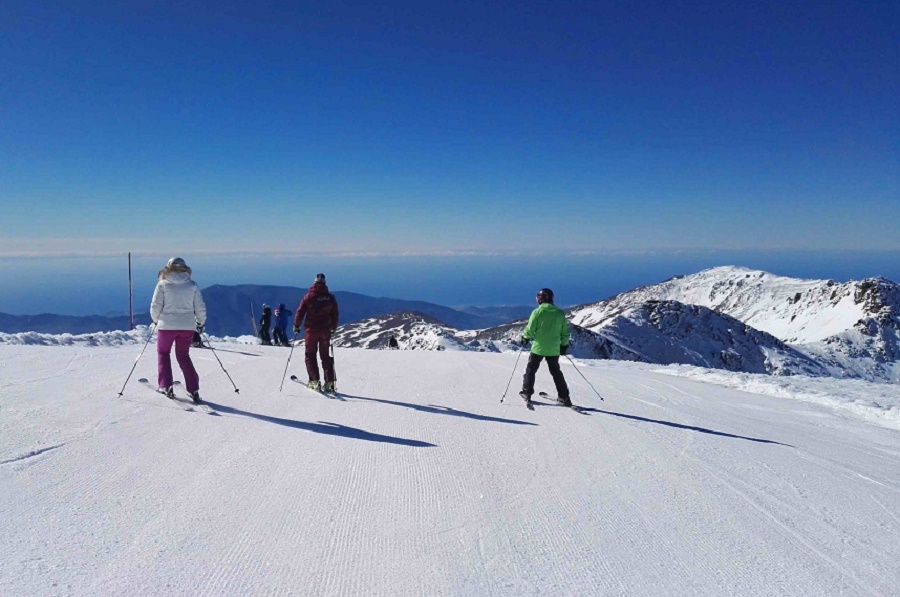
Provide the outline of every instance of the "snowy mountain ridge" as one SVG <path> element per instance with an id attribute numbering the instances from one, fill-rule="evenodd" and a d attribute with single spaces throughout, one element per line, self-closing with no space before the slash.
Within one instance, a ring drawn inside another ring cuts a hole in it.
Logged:
<path id="1" fill-rule="evenodd" d="M 631 312 L 650 301 L 672 301 L 705 307 L 739 320 L 749 327 L 770 334 L 785 344 L 803 360 L 813 360 L 830 375 L 838 377 L 859 377 L 873 381 L 900 381 L 900 285 L 883 278 L 875 278 L 839 283 L 832 280 L 808 280 L 785 277 L 741 267 L 727 266 L 714 268 L 623 293 L 605 301 L 576 307 L 569 311 L 571 322 L 601 334 L 625 313 Z"/>
<path id="2" fill-rule="evenodd" d="M 689 305 L 674 301 L 649 300 L 627 309 L 610 321 L 597 333 L 642 356 L 645 362 L 664 364 L 683 364 L 750 373 L 765 373 L 777 375 L 803 375 L 820 376 L 829 374 L 824 368 L 812 359 L 782 342 L 770 334 L 758 330 L 734 318 L 699 305 Z"/>
<path id="3" fill-rule="evenodd" d="M 880 277 L 838 284 L 831 280 L 801 280 L 735 266 L 724 266 L 670 279 L 657 285 L 638 288 L 597 303 L 579 306 L 568 310 L 572 335 L 570 355 L 577 358 L 622 360 L 667 365 L 688 365 L 735 372 L 856 378 L 880 382 L 900 382 L 900 285 Z M 449 350 L 491 352 L 519 351 L 524 319 L 481 330 L 459 330 L 430 314 L 413 309 L 363 319 L 341 326 L 333 339 L 335 346 L 384 349 L 393 335 L 401 350 Z M 0 344 L 74 344 L 106 343 L 98 335 L 54 336 L 27 334 L 0 335 Z M 114 336 L 117 343 L 134 342 L 136 336 Z M 253 336 L 240 341 L 255 342 Z"/>
<path id="4" fill-rule="evenodd" d="M 823 376 L 829 375 L 829 371 L 815 361 L 768 334 L 754 329 L 733 318 L 703 307 L 670 301 L 648 301 L 623 312 L 598 332 L 576 325 L 571 325 L 570 355 L 577 358 L 606 359 L 662 364 L 681 364 L 752 373 Z M 403 312 L 368 319 L 341 327 L 335 337 L 335 346 L 386 349 L 391 336 L 396 337 L 400 350 L 454 350 L 488 352 L 518 351 L 525 320 L 479 331 L 456 330 L 422 313 Z"/>
<path id="5" fill-rule="evenodd" d="M 738 372 L 859 378 L 879 382 L 900 382 L 900 286 L 882 277 L 841 283 L 830 280 L 801 280 L 736 266 L 725 266 L 671 279 L 656 285 L 638 288 L 607 300 L 570 309 L 568 315 L 572 324 L 571 355 L 580 358 L 624 360 L 668 365 L 681 364 Z M 372 318 L 346 327 L 337 339 L 337 345 L 383 348 L 392 334 L 398 339 L 400 349 L 467 350 L 491 352 L 518 350 L 525 319 L 482 330 L 460 331 L 422 313 L 408 312 Z"/>
<path id="6" fill-rule="evenodd" d="M 830 280 L 813 280 L 792 278 L 736 266 L 721 266 L 685 276 L 673 278 L 659 284 L 634 289 L 607 300 L 571 309 L 572 323 L 594 329 L 612 314 L 624 307 L 649 300 L 672 300 L 687 304 L 700 305 L 731 316 L 759 330 L 767 332 L 787 343 L 798 344 L 817 342 L 851 329 L 861 320 L 871 317 L 891 317 L 882 309 L 891 308 L 894 318 L 900 310 L 900 286 L 883 278 L 876 278 L 840 283 Z"/>
<path id="7" fill-rule="evenodd" d="M 399 349 L 410 350 L 442 350 L 449 349 L 466 350 L 456 337 L 458 331 L 433 317 L 417 311 L 401 311 L 401 312 L 372 317 L 341 326 L 334 335 L 333 342 L 335 346 L 355 348 L 388 349 L 391 336 L 397 340 Z"/>

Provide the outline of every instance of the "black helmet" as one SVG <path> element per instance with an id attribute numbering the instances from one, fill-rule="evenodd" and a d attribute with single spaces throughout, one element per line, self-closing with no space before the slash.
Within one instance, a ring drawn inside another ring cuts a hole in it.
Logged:
<path id="1" fill-rule="evenodd" d="M 536 297 L 539 303 L 549 303 L 553 304 L 554 300 L 554 294 L 552 290 L 548 288 L 543 288 L 539 290 Z"/>

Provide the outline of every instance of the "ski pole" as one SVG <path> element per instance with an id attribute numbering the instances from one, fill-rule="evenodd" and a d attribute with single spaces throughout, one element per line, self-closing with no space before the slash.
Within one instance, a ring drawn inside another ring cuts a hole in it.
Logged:
<path id="1" fill-rule="evenodd" d="M 572 359 L 567 354 L 566 357 L 575 369 L 588 384 L 599 398 L 601 401 L 605 401 L 604 399 L 597 391 L 594 387 L 580 371 Z"/>
<path id="2" fill-rule="evenodd" d="M 235 393 L 239 393 L 239 390 L 230 376 L 219 358 L 216 353 L 212 345 L 209 335 L 204 332 L 208 344 L 210 349 L 231 383 L 234 387 Z"/>
<path id="3" fill-rule="evenodd" d="M 291 343 L 291 347 L 285 368 L 279 391 L 280 393 L 283 389 L 283 385 L 292 355 L 295 345 L 297 338 L 296 332 L 294 336 Z"/>
<path id="4" fill-rule="evenodd" d="M 514 375 L 523 350 L 525 345 L 523 344 L 519 349 L 517 356 L 516 362 L 514 368 L 507 385 L 500 402 L 503 403 Z"/>
<path id="5" fill-rule="evenodd" d="M 123 396 L 124 390 L 132 374 L 135 369 L 138 362 L 142 356 L 153 335 L 153 329 L 156 324 L 152 322 L 150 329 L 147 339 L 140 353 L 135 361 L 133 366 L 121 390 L 118 394 L 119 397 Z"/>

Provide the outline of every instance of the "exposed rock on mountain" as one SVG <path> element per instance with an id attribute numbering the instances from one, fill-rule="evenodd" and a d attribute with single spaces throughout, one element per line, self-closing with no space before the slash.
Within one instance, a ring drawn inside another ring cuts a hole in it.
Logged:
<path id="1" fill-rule="evenodd" d="M 638 288 L 601 302 L 577 307 L 570 310 L 572 322 L 602 334 L 612 320 L 651 300 L 672 301 L 702 306 L 736 318 L 752 328 L 769 333 L 790 346 L 793 350 L 819 362 L 831 376 L 858 377 L 876 381 L 900 381 L 900 358 L 898 344 L 900 301 L 900 286 L 882 277 L 841 283 L 830 280 L 800 280 L 729 265 L 686 276 L 673 278 L 660 284 Z"/>
<path id="2" fill-rule="evenodd" d="M 813 360 L 767 333 L 754 329 L 736 319 L 701 306 L 683 304 L 676 301 L 647 301 L 625 310 L 606 322 L 597 332 L 622 347 L 628 348 L 645 361 L 663 364 L 680 363 L 725 370 L 782 375 L 806 374 L 811 375 L 828 375 L 827 371 Z"/>
<path id="3" fill-rule="evenodd" d="M 406 311 L 373 317 L 341 326 L 333 337 L 336 346 L 378 349 L 388 349 L 391 336 L 395 337 L 398 343 L 398 348 L 408 350 L 444 350 L 448 349 L 465 350 L 469 349 L 456 336 L 458 331 L 427 315 L 416 311 Z"/>

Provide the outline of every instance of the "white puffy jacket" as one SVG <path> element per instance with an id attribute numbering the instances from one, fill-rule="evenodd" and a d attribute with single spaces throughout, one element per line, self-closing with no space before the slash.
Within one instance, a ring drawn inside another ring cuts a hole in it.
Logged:
<path id="1" fill-rule="evenodd" d="M 206 309 L 199 286 L 190 278 L 190 274 L 183 272 L 169 272 L 166 277 L 158 282 L 152 298 L 150 312 L 152 320 L 157 323 L 157 329 L 164 330 L 194 330 L 198 324 L 205 325 L 207 316 Z"/>

